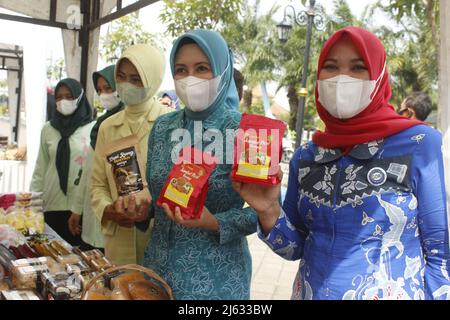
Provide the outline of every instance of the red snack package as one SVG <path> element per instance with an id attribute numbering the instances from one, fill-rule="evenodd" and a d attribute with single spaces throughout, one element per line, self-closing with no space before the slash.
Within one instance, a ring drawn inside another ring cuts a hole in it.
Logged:
<path id="1" fill-rule="evenodd" d="M 252 115 L 243 113 L 242 117 L 235 141 L 234 148 L 234 162 L 232 170 L 232 180 L 248 183 L 253 183 L 267 185 L 275 185 L 281 182 L 278 176 L 278 165 L 281 158 L 282 150 L 282 139 L 287 125 L 282 121 L 273 119 L 258 115 Z"/>
<path id="2" fill-rule="evenodd" d="M 179 159 L 170 172 L 166 182 L 157 201 L 157 205 L 162 206 L 163 203 L 167 203 L 170 209 L 175 213 L 175 207 L 179 207 L 182 215 L 184 219 L 199 219 L 201 215 L 206 198 L 208 189 L 208 179 L 216 165 L 217 159 L 209 154 L 189 146 L 185 146 L 181 151 Z"/>

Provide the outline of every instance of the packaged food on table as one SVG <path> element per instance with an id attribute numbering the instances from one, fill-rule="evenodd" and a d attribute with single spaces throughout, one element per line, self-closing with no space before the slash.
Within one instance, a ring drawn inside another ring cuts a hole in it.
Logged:
<path id="1" fill-rule="evenodd" d="M 0 291 L 2 291 L 9 290 L 10 288 L 9 284 L 7 284 L 9 283 L 3 280 L 0 280 Z"/>
<path id="2" fill-rule="evenodd" d="M 12 225 L 17 230 L 26 234 L 43 233 L 45 228 L 43 209 L 42 193 L 17 193 L 13 194 L 4 194 L 0 195 L 1 223 Z"/>
<path id="3" fill-rule="evenodd" d="M 74 249 L 73 247 L 73 252 L 82 258 L 84 262 L 86 262 L 93 270 L 98 271 L 103 270 L 112 266 L 112 264 L 103 254 L 100 250 L 96 249 L 94 249 L 86 251 L 81 251 L 79 248 L 75 247 Z"/>
<path id="4" fill-rule="evenodd" d="M 70 274 L 66 272 L 56 273 L 57 274 L 42 273 L 39 280 L 38 285 L 38 290 L 41 292 L 42 296 L 49 300 L 66 300 L 76 298 L 80 294 L 81 290 L 81 282 L 79 276 L 75 274 Z"/>
<path id="5" fill-rule="evenodd" d="M 3 225 L 0 225 L 0 244 L 3 244 L 7 249 L 11 246 L 17 247 L 27 242 L 27 240 L 24 236 L 24 235 L 19 232 L 15 229 L 9 225 L 5 224 L 1 224 Z"/>
<path id="6" fill-rule="evenodd" d="M 131 300 L 131 298 L 128 293 L 129 292 L 125 292 L 120 288 L 116 288 L 112 290 L 111 295 L 111 300 Z"/>
<path id="7" fill-rule="evenodd" d="M 0 292 L 3 300 L 40 300 L 40 299 L 36 294 L 34 291 L 28 290 L 5 290 Z"/>
<path id="8" fill-rule="evenodd" d="M 65 271 L 65 266 L 59 263 L 51 257 L 47 257 L 47 261 L 46 263 L 48 267 L 50 273 L 53 274 L 63 272 Z"/>
<path id="9" fill-rule="evenodd" d="M 28 243 L 26 243 L 16 246 L 10 246 L 9 249 L 16 257 L 18 259 L 35 258 L 39 257 L 39 254 L 28 245 Z"/>
<path id="10" fill-rule="evenodd" d="M 152 270 L 138 265 L 129 264 L 120 266 L 112 267 L 99 273 L 84 286 L 81 296 L 83 300 L 99 299 L 124 300 L 160 300 L 173 299 L 172 289 L 168 285 L 163 278 L 162 278 Z M 100 279 L 104 279 L 104 285 L 106 289 L 112 289 L 111 293 L 103 294 L 106 291 L 100 289 L 96 284 Z"/>
<path id="11" fill-rule="evenodd" d="M 7 271 L 6 271 L 4 266 L 0 263 L 0 282 L 2 282 L 7 276 Z"/>
<path id="12" fill-rule="evenodd" d="M 128 287 L 129 283 L 140 280 L 145 280 L 144 276 L 141 272 L 135 271 L 131 271 L 133 272 L 127 272 L 116 277 L 111 280 L 111 287 L 113 290 L 113 299 L 115 295 L 117 296 L 124 297 L 126 301 L 127 300 L 131 300 L 131 298 Z"/>
<path id="13" fill-rule="evenodd" d="M 81 262 L 81 257 L 77 256 L 79 255 L 71 254 L 67 254 L 69 255 L 57 255 L 56 260 L 60 263 L 66 265 L 75 265 Z"/>
<path id="14" fill-rule="evenodd" d="M 119 270 L 112 272 L 108 273 L 108 271 L 103 277 L 103 279 L 104 287 L 113 289 L 114 287 L 112 283 L 112 280 L 117 277 L 124 274 L 127 271 L 120 270 Z"/>
<path id="15" fill-rule="evenodd" d="M 160 206 L 165 202 L 174 213 L 178 206 L 184 219 L 199 219 L 201 215 L 206 198 L 208 189 L 208 179 L 215 167 L 218 159 L 210 155 L 210 154 L 189 146 L 185 146 L 182 150 L 179 158 L 170 172 L 166 182 L 162 189 L 159 197 L 156 204 Z"/>
<path id="16" fill-rule="evenodd" d="M 95 260 L 102 259 L 104 256 L 102 252 L 100 250 L 96 249 L 86 251 L 82 251 L 78 249 L 80 248 L 74 248 L 74 253 L 75 253 L 82 257 L 84 261 L 88 263 L 92 260 Z"/>
<path id="17" fill-rule="evenodd" d="M 27 208 L 20 208 L 12 207 L 2 214 L 2 223 L 12 226 L 15 229 L 23 233 L 28 234 L 43 233 L 45 228 L 44 216 L 42 208 L 33 207 Z"/>
<path id="18" fill-rule="evenodd" d="M 132 300 L 165 300 L 170 299 L 161 287 L 147 280 L 141 280 L 139 281 L 133 281 L 128 284 L 128 291 L 130 296 Z"/>
<path id="19" fill-rule="evenodd" d="M 50 256 L 55 259 L 59 263 L 66 265 L 72 264 L 75 265 L 81 261 L 81 257 L 75 254 L 70 253 L 70 249 L 66 248 L 61 242 L 57 241 L 53 241 L 49 243 L 44 243 L 34 242 L 33 245 L 34 249 L 42 256 Z"/>
<path id="20" fill-rule="evenodd" d="M 35 203 L 38 203 L 38 201 L 42 201 L 42 197 L 43 193 L 41 192 L 18 192 L 20 193 L 0 194 L 0 207 L 6 209 L 13 205 L 13 204 L 17 202 L 19 204 L 26 204 L 28 200 L 29 201 L 35 201 Z"/>
<path id="21" fill-rule="evenodd" d="M 95 272 L 89 272 L 85 273 L 81 273 L 79 278 L 81 282 L 82 287 L 84 287 L 98 274 Z M 98 280 L 96 285 L 92 286 L 97 289 L 105 288 L 104 282 L 101 278 L 100 280 Z"/>
<path id="22" fill-rule="evenodd" d="M 78 263 L 74 264 L 70 264 L 66 265 L 66 271 L 69 273 L 83 275 L 83 276 L 89 273 L 91 269 L 89 265 L 83 261 L 79 261 Z"/>
<path id="23" fill-rule="evenodd" d="M 99 152 L 104 155 L 111 168 L 119 197 L 120 196 L 124 197 L 124 204 L 126 209 L 128 205 L 128 198 L 131 194 L 135 196 L 137 205 L 143 200 L 151 201 L 151 196 L 147 186 L 147 182 L 145 178 L 145 166 L 143 166 L 143 156 L 140 152 L 138 135 L 132 135 L 127 137 L 117 140 L 103 147 Z"/>
<path id="24" fill-rule="evenodd" d="M 4 271 L 7 276 L 8 271 L 12 268 L 12 261 L 16 260 L 16 258 L 6 247 L 1 244 L 0 245 L 0 265 L 3 265 L 4 268 L 6 268 Z"/>
<path id="25" fill-rule="evenodd" d="M 40 273 L 45 273 L 50 271 L 47 264 L 48 259 L 45 257 L 40 257 L 42 258 L 22 259 L 12 261 L 12 269 L 11 267 L 12 280 L 14 287 L 21 289 L 32 289 L 36 288 L 36 282 L 38 277 Z"/>
<path id="26" fill-rule="evenodd" d="M 278 175 L 279 163 L 282 152 L 282 140 L 286 125 L 284 122 L 258 115 L 243 114 L 238 132 L 235 140 L 234 151 L 234 163 L 232 169 L 232 180 L 248 183 L 253 183 L 267 185 L 274 185 L 279 184 L 281 180 Z"/>
<path id="27" fill-rule="evenodd" d="M 30 266 L 34 266 L 47 265 L 49 258 L 47 257 L 40 257 L 36 258 L 27 258 L 19 259 L 12 261 L 12 264 L 13 268 L 25 267 Z"/>
<path id="28" fill-rule="evenodd" d="M 106 288 L 100 288 L 98 289 L 92 289 L 87 293 L 86 298 L 88 300 L 111 300 L 112 292 L 112 291 Z"/>
<path id="29" fill-rule="evenodd" d="M 103 257 L 99 259 L 92 259 L 90 262 L 91 267 L 96 271 L 99 271 L 104 270 L 113 266 L 113 264 L 105 257 Z"/>
<path id="30" fill-rule="evenodd" d="M 64 246 L 64 245 L 61 241 L 55 240 L 49 243 L 52 248 L 60 255 L 63 256 L 71 254 L 70 249 Z"/>

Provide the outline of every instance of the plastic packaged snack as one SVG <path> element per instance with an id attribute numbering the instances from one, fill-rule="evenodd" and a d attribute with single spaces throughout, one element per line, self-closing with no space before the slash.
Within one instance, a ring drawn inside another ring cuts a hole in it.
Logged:
<path id="1" fill-rule="evenodd" d="M 36 288 L 36 281 L 40 273 L 45 273 L 49 272 L 48 261 L 48 257 L 41 257 L 39 258 L 23 259 L 19 259 L 12 262 L 12 268 L 11 270 L 13 282 L 16 288 L 25 289 L 32 289 Z"/>
<path id="2" fill-rule="evenodd" d="M 108 289 L 104 288 L 99 288 L 101 289 L 92 289 L 87 292 L 86 300 L 111 300 L 112 298 L 112 291 Z"/>
<path id="3" fill-rule="evenodd" d="M 162 206 L 163 203 L 167 203 L 170 209 L 174 212 L 176 207 L 179 207 L 182 215 L 184 219 L 196 219 L 200 218 L 206 198 L 208 190 L 208 180 L 216 165 L 217 159 L 208 153 L 199 150 L 193 147 L 187 146 L 180 151 L 180 157 L 170 172 L 157 201 L 157 205 Z"/>
<path id="4" fill-rule="evenodd" d="M 281 182 L 278 176 L 278 167 L 282 152 L 282 140 L 286 125 L 284 122 L 258 115 L 243 114 L 238 132 L 235 140 L 234 151 L 234 162 L 232 170 L 232 180 L 248 183 L 253 183 L 267 185 L 275 185 Z"/>
<path id="5" fill-rule="evenodd" d="M 141 272 L 135 271 L 131 272 L 128 272 L 120 275 L 116 277 L 111 280 L 111 287 L 113 288 L 113 296 L 115 295 L 114 294 L 119 295 L 117 292 L 120 292 L 120 295 L 122 297 L 126 300 L 130 300 L 132 299 L 129 292 L 128 287 L 128 285 L 132 282 L 140 280 L 145 280 L 144 276 Z"/>
<path id="6" fill-rule="evenodd" d="M 43 296 L 50 300 L 65 300 L 77 297 L 81 292 L 81 282 L 78 274 L 72 274 L 65 272 L 61 272 L 56 274 L 42 273 L 41 276 L 39 287 Z"/>
<path id="7" fill-rule="evenodd" d="M 169 298 L 162 288 L 155 284 L 149 281 L 145 280 L 141 280 L 139 281 L 135 281 L 128 284 L 128 290 L 130 295 L 133 300 L 166 300 Z"/>
<path id="8" fill-rule="evenodd" d="M 29 290 L 4 290 L 6 291 L 1 291 L 1 295 L 3 300 L 40 300 L 40 298 L 33 291 Z"/>

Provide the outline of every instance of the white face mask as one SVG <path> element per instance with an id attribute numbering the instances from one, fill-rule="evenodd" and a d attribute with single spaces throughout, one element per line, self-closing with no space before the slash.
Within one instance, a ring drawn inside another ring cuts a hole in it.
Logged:
<path id="1" fill-rule="evenodd" d="M 353 117 L 360 113 L 369 106 L 372 100 L 379 88 L 375 88 L 378 82 L 384 75 L 386 64 L 377 80 L 362 80 L 345 75 L 341 75 L 325 80 L 318 80 L 318 100 L 329 113 L 334 117 L 340 119 L 348 119 Z"/>
<path id="2" fill-rule="evenodd" d="M 114 92 L 110 93 L 105 93 L 100 95 L 99 97 L 101 105 L 107 110 L 109 111 L 110 110 L 117 106 L 120 102 L 121 101 L 119 97 L 118 96 L 117 92 Z"/>
<path id="3" fill-rule="evenodd" d="M 131 106 L 139 104 L 143 102 L 147 97 L 148 93 L 150 89 L 145 87 L 138 87 L 128 82 L 125 82 L 121 83 L 117 83 L 117 91 L 121 100 L 127 105 Z"/>
<path id="4" fill-rule="evenodd" d="M 82 89 L 81 93 L 77 99 L 71 100 L 63 99 L 57 102 L 56 103 L 57 111 L 66 116 L 73 114 L 77 108 L 79 100 L 80 100 L 83 94 L 83 90 Z"/>
<path id="5" fill-rule="evenodd" d="M 186 107 L 192 111 L 197 112 L 203 111 L 213 104 L 220 92 L 219 87 L 223 75 L 228 68 L 228 64 L 222 74 L 212 79 L 203 79 L 192 76 L 187 77 L 179 80 L 175 80 L 175 87 L 177 96 L 182 100 Z"/>

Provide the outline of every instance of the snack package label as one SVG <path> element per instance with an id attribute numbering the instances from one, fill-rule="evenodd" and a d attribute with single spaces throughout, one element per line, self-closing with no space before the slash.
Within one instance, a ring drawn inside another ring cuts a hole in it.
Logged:
<path id="1" fill-rule="evenodd" d="M 123 196 L 131 194 L 136 193 L 143 190 L 144 186 L 141 174 L 139 167 L 137 158 L 137 154 L 134 145 L 114 152 L 108 155 L 107 156 L 107 162 L 111 164 L 114 177 L 119 196 Z"/>
<path id="2" fill-rule="evenodd" d="M 185 163 L 182 164 L 178 176 L 172 178 L 169 183 L 165 193 L 164 192 L 164 197 L 185 208 L 189 207 L 188 206 L 189 200 L 194 190 L 192 180 L 198 180 L 205 174 L 205 170 L 201 167 L 193 164 Z"/>
<path id="3" fill-rule="evenodd" d="M 167 204 L 172 211 L 178 206 L 184 219 L 196 219 L 200 217 L 202 212 L 208 189 L 208 179 L 215 167 L 217 162 L 216 158 L 207 153 L 190 146 L 185 146 L 181 152 L 178 160 L 170 172 L 166 182 L 157 201 L 157 205 L 162 206 L 163 202 Z M 201 159 L 201 163 L 194 162 L 195 159 Z"/>
<path id="4" fill-rule="evenodd" d="M 271 156 L 271 142 L 272 136 L 268 136 L 265 134 L 260 135 L 259 133 L 246 131 L 244 134 L 243 150 L 237 150 L 240 151 L 237 174 L 243 176 L 250 177 L 258 179 L 267 180 L 269 175 L 270 162 Z"/>
<path id="5" fill-rule="evenodd" d="M 280 183 L 278 176 L 278 166 L 281 156 L 282 142 L 282 138 L 285 128 L 285 124 L 281 121 L 272 119 L 257 115 L 253 115 L 243 114 L 239 129 L 236 135 L 234 153 L 234 164 L 232 170 L 232 179 L 238 181 L 249 183 L 256 183 L 268 185 L 274 185 Z"/>

